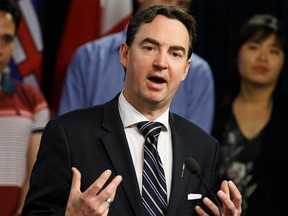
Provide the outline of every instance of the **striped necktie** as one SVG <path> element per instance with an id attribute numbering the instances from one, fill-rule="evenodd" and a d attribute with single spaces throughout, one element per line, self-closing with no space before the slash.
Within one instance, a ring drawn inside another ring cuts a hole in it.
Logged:
<path id="1" fill-rule="evenodd" d="M 138 129 L 145 138 L 144 151 L 143 179 L 142 186 L 142 201 L 144 208 L 145 215 L 165 215 L 167 208 L 167 193 L 165 176 L 163 166 L 159 155 L 157 149 L 157 143 L 160 132 L 161 132 L 162 124 L 158 122 L 152 122 L 144 121 L 137 124 Z"/>

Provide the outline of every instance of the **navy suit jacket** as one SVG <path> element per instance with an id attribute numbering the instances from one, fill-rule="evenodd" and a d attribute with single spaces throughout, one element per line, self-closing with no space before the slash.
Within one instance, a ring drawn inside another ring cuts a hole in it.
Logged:
<path id="1" fill-rule="evenodd" d="M 70 112 L 50 121 L 45 128 L 36 162 L 33 169 L 28 193 L 22 215 L 64 215 L 71 185 L 72 174 L 71 167 L 76 167 L 81 173 L 81 190 L 85 191 L 100 175 L 106 169 L 112 169 L 112 179 L 116 175 L 122 175 L 123 179 L 117 190 L 115 198 L 109 210 L 109 215 L 143 215 L 141 197 L 131 155 L 118 109 L 118 94 L 115 98 L 105 104 Z M 194 205 L 201 203 L 201 199 L 195 200 L 187 200 L 188 193 L 205 195 L 206 191 L 197 178 L 186 170 L 182 176 L 182 165 L 186 158 L 193 157 L 199 164 L 204 181 L 211 186 L 213 181 L 219 146 L 218 141 L 194 124 L 175 114 L 169 113 L 169 122 L 171 127 L 173 150 L 173 170 L 171 191 L 167 215 L 195 215 Z"/>

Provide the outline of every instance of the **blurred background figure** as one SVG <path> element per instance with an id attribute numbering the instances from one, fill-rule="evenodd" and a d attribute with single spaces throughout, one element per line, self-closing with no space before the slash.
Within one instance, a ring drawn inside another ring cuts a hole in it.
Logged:
<path id="1" fill-rule="evenodd" d="M 21 18 L 20 21 L 16 37 L 15 35 L 14 44 L 15 44 L 12 56 L 9 62 L 9 66 L 13 79 L 19 80 L 34 86 L 38 88 L 42 88 L 42 71 L 43 49 L 43 42 L 40 19 L 38 14 L 41 7 L 42 6 L 38 5 L 39 1 L 31 0 L 10 0 L 11 2 L 15 2 L 19 9 Z"/>
<path id="2" fill-rule="evenodd" d="M 62 92 L 59 109 L 60 114 L 76 109 L 103 103 L 113 98 L 117 93 L 123 89 L 125 72 L 119 60 L 119 50 L 121 43 L 125 41 L 126 29 L 124 31 L 106 36 L 96 40 L 89 42 L 78 48 L 69 64 Z M 194 52 L 191 57 L 192 61 L 188 75 L 179 88 L 171 104 L 171 111 L 176 113 L 198 125 L 210 134 L 213 120 L 214 106 L 214 84 L 212 71 L 208 63 Z M 171 5 L 179 5 L 188 9 L 192 1 L 174 0 L 138 0 L 139 10 L 143 9 L 152 4 L 158 4 L 163 3 Z"/>
<path id="3" fill-rule="evenodd" d="M 45 61 L 44 62 L 43 68 L 52 71 L 55 75 L 53 78 L 53 88 L 45 82 L 52 94 L 51 101 L 51 109 L 53 115 L 57 115 L 61 93 L 68 65 L 71 58 L 76 49 L 83 44 L 109 34 L 121 31 L 125 28 L 133 12 L 132 0 L 123 0 L 119 1 L 111 0 L 93 0 L 89 1 L 69 0 L 50 1 L 44 0 L 42 6 L 46 12 L 44 16 L 48 22 L 43 24 L 46 30 L 49 23 L 53 22 L 53 29 L 55 30 L 59 29 L 59 21 L 61 24 L 61 17 L 66 17 L 60 32 L 61 36 L 59 42 L 56 46 L 57 53 L 55 56 L 55 67 L 53 67 L 53 63 Z M 51 46 L 50 44 L 44 48 L 51 59 Z M 54 30 L 53 35 L 49 35 L 49 30 L 47 30 L 45 34 L 47 38 L 52 39 L 51 36 L 55 37 L 55 32 Z M 60 6 L 61 8 L 61 13 L 60 17 L 54 14 Z M 49 16 L 52 12 L 54 16 Z M 47 76 L 48 80 L 52 76 Z"/>
<path id="4" fill-rule="evenodd" d="M 43 129 L 50 117 L 47 103 L 43 95 L 37 88 L 21 82 L 12 80 L 11 75 L 11 71 L 8 65 L 11 59 L 15 43 L 15 39 L 19 25 L 20 19 L 20 14 L 17 6 L 9 1 L 1 0 L 0 3 L 0 215 L 3 216 L 15 214 L 20 215 L 26 194 L 28 189 L 31 170 L 36 158 Z"/>
<path id="5" fill-rule="evenodd" d="M 43 55 L 43 82 L 41 87 L 49 103 L 51 109 L 57 111 L 67 67 L 72 55 L 78 47 L 101 36 L 116 32 L 122 31 L 130 15 L 139 8 L 138 0 L 123 0 L 119 1 L 111 0 L 93 0 L 89 1 L 69 0 L 59 0 L 55 1 L 43 0 L 26 0 L 18 2 L 21 6 L 30 1 L 33 5 L 38 15 L 42 29 L 44 46 Z M 257 13 L 268 14 L 272 14 L 284 22 L 288 29 L 288 1 L 284 0 L 272 1 L 261 1 L 261 5 L 258 0 L 243 1 L 241 0 L 220 0 L 208 1 L 194 0 L 188 4 L 189 12 L 197 20 L 197 40 L 194 51 L 208 62 L 213 72 L 215 96 L 221 98 L 224 92 L 223 83 L 226 79 L 229 70 L 227 60 L 231 55 L 231 49 L 234 45 L 233 39 L 241 24 L 249 17 Z M 288 82 L 288 71 L 284 70 L 287 82 Z M 106 23 L 116 23 L 116 25 L 106 25 Z M 25 17 L 25 21 L 30 20 Z M 288 90 L 288 84 L 285 89 Z M 179 3 L 183 4 L 184 0 Z"/>
<path id="6" fill-rule="evenodd" d="M 258 14 L 251 17 L 241 28 L 236 43 L 233 67 L 229 72 L 230 78 L 227 83 L 226 94 L 219 102 L 215 114 L 215 121 L 212 134 L 220 141 L 221 148 L 219 174 L 222 179 L 232 179 L 237 185 L 243 196 L 243 213 L 250 215 L 287 215 L 287 199 L 288 187 L 287 183 L 288 179 L 284 173 L 288 162 L 286 142 L 288 129 L 288 96 L 284 89 L 287 84 L 283 80 L 283 71 L 287 49 L 287 34 L 284 27 L 276 17 L 266 14 Z"/>

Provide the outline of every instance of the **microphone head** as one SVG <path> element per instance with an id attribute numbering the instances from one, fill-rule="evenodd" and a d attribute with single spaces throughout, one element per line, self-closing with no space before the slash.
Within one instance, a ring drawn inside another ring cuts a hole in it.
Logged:
<path id="1" fill-rule="evenodd" d="M 192 174 L 196 175 L 207 191 L 214 200 L 220 212 L 220 216 L 224 215 L 222 213 L 222 211 L 221 206 L 218 200 L 214 194 L 213 193 L 211 189 L 207 186 L 203 180 L 201 175 L 200 172 L 200 168 L 197 162 L 197 161 L 192 158 L 187 158 L 185 161 L 185 166 Z"/>
<path id="2" fill-rule="evenodd" d="M 185 160 L 185 164 L 188 170 L 193 174 L 199 175 L 200 173 L 200 168 L 197 162 L 192 158 L 188 158 Z"/>

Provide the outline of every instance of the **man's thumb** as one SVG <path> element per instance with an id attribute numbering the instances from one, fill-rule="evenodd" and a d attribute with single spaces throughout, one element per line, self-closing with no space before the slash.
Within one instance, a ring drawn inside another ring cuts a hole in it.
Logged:
<path id="1" fill-rule="evenodd" d="M 73 167 L 72 168 L 72 179 L 71 190 L 78 191 L 80 191 L 81 181 L 81 174 L 78 170 L 77 168 Z"/>

